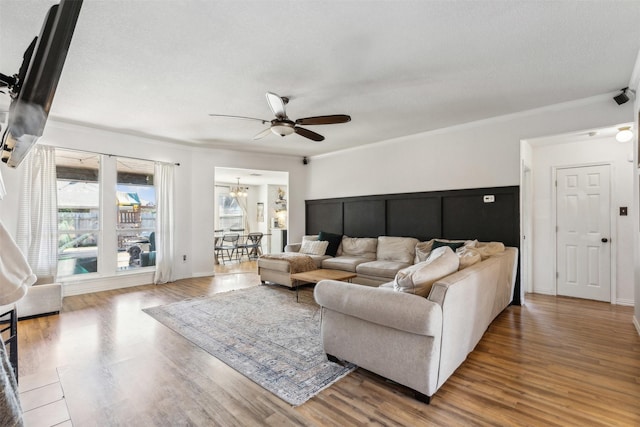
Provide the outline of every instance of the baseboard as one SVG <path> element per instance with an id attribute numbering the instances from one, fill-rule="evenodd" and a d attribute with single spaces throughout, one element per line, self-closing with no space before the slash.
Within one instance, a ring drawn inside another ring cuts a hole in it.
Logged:
<path id="1" fill-rule="evenodd" d="M 72 281 L 64 281 L 62 286 L 63 292 L 63 296 L 68 296 L 84 294 L 118 289 L 151 284 L 153 283 L 153 278 L 155 273 L 153 271 L 137 274 L 130 274 L 105 277 L 90 278 Z"/>
<path id="2" fill-rule="evenodd" d="M 622 299 L 617 299 L 615 303 L 618 305 L 627 306 L 634 306 L 634 300 Z"/>
<path id="3" fill-rule="evenodd" d="M 633 322 L 636 329 L 639 335 L 640 335 L 640 322 L 639 322 L 637 317 L 635 315 L 633 318 Z"/>
<path id="4" fill-rule="evenodd" d="M 192 274 L 192 277 L 204 277 L 215 276 L 215 271 L 211 270 L 213 271 L 203 272 L 196 272 Z"/>
<path id="5" fill-rule="evenodd" d="M 539 294 L 550 295 L 555 296 L 556 294 L 556 293 L 555 289 L 534 289 L 532 293 Z"/>

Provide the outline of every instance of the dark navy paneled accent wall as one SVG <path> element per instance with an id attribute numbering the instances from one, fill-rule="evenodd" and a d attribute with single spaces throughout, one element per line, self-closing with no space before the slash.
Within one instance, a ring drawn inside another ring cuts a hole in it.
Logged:
<path id="1" fill-rule="evenodd" d="M 519 186 L 486 188 L 350 197 L 306 201 L 306 234 L 316 234 L 322 231 L 346 235 L 352 237 L 376 237 L 380 235 L 414 237 L 422 241 L 434 238 L 457 239 L 477 239 L 481 241 L 501 241 L 507 246 L 519 247 L 520 237 Z M 520 286 L 518 277 L 513 303 L 519 304 Z"/>

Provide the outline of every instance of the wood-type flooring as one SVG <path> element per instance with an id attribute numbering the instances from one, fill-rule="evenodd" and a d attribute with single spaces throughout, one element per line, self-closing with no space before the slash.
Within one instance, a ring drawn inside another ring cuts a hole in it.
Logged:
<path id="1" fill-rule="evenodd" d="M 632 322 L 633 308 L 592 301 L 541 295 L 527 295 L 525 305 L 509 307 L 494 321 L 475 350 L 433 397 L 430 406 L 414 400 L 410 391 L 362 369 L 356 370 L 299 407 L 292 407 L 144 313 L 143 308 L 260 284 L 254 262 L 217 267 L 216 277 L 186 279 L 163 285 L 149 285 L 64 298 L 62 314 L 19 321 L 20 376 L 31 378 L 41 372 L 57 372 L 73 426 L 282 426 L 293 425 L 316 426 L 419 426 L 423 425 L 452 426 L 640 426 L 640 338 Z M 312 299 L 312 286 L 301 287 L 301 298 Z M 400 359 L 388 363 L 404 363 Z"/>

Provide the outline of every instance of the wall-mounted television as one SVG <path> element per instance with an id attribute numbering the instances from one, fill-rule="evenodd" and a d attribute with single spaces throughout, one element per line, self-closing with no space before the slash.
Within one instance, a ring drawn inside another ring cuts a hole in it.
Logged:
<path id="1" fill-rule="evenodd" d="M 47 14 L 39 36 L 35 37 L 24 53 L 22 64 L 18 73 L 11 76 L 0 74 L 0 86 L 6 86 L 11 97 L 7 126 L 2 135 L 0 159 L 11 167 L 17 167 L 22 161 L 43 132 L 62 71 L 82 4 L 82 0 L 61 0 L 59 4 L 51 6 Z"/>

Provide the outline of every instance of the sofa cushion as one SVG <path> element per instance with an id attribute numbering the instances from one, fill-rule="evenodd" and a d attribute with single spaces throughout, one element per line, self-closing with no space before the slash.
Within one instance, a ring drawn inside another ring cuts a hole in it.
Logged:
<path id="1" fill-rule="evenodd" d="M 417 264 L 426 260 L 430 253 L 432 249 L 433 243 L 435 239 L 431 239 L 431 240 L 423 242 L 417 242 L 415 249 L 415 255 L 414 264 Z"/>
<path id="2" fill-rule="evenodd" d="M 483 261 L 491 256 L 505 251 L 505 247 L 503 243 L 499 242 L 478 242 L 475 249 L 479 252 Z"/>
<path id="3" fill-rule="evenodd" d="M 315 263 L 317 268 L 322 268 L 322 263 L 324 260 L 332 258 L 332 257 L 329 256 L 325 254 L 326 255 L 308 255 L 314 262 Z"/>
<path id="4" fill-rule="evenodd" d="M 321 256 L 324 255 L 330 242 L 326 241 L 315 241 L 303 240 L 299 253 L 310 255 L 317 255 Z"/>
<path id="5" fill-rule="evenodd" d="M 360 264 L 370 261 L 369 259 L 360 257 L 346 256 L 345 255 L 326 259 L 322 262 L 322 268 L 327 269 L 332 269 L 345 271 L 352 272 L 356 273 L 356 267 Z"/>
<path id="6" fill-rule="evenodd" d="M 380 236 L 378 239 L 376 260 L 391 261 L 409 264 L 412 264 L 415 254 L 416 244 L 420 242 L 417 239 L 408 237 L 400 237 Z"/>
<path id="7" fill-rule="evenodd" d="M 351 257 L 358 257 L 370 260 L 376 260 L 377 248 L 378 238 L 354 238 L 343 235 L 341 245 L 341 255 Z"/>
<path id="8" fill-rule="evenodd" d="M 394 281 L 389 281 L 391 282 L 387 282 L 380 285 L 378 287 L 382 289 L 394 291 Z"/>
<path id="9" fill-rule="evenodd" d="M 290 272 L 290 264 L 286 260 L 276 259 L 271 259 L 260 257 L 258 260 L 258 267 L 261 268 L 288 273 Z"/>
<path id="10" fill-rule="evenodd" d="M 426 297 L 429 293 L 433 284 L 438 280 L 458 270 L 459 265 L 459 261 L 458 257 L 448 245 L 432 250 L 428 258 L 423 262 L 401 270 L 397 273 L 393 282 L 395 291 L 410 293 Z"/>
<path id="11" fill-rule="evenodd" d="M 483 261 L 480 252 L 476 249 L 468 246 L 464 246 L 457 250 L 456 254 L 459 258 L 460 261 L 459 270 L 469 267 L 477 263 Z"/>
<path id="12" fill-rule="evenodd" d="M 451 246 L 454 251 L 462 247 L 475 247 L 478 242 L 475 240 L 451 240 L 438 238 L 423 242 L 416 243 L 414 263 L 415 264 L 426 260 L 432 250 L 438 247 L 444 246 L 446 245 Z M 436 246 L 434 246 L 434 242 L 438 242 Z"/>
<path id="13" fill-rule="evenodd" d="M 329 233 L 321 230 L 318 236 L 318 240 L 330 242 L 329 243 L 328 247 L 325 253 L 331 256 L 336 256 L 340 245 L 342 241 L 342 235 L 340 234 Z"/>
<path id="14" fill-rule="evenodd" d="M 356 272 L 363 275 L 380 277 L 393 279 L 398 271 L 411 265 L 410 263 L 404 262 L 379 260 L 362 263 L 356 267 Z"/>
<path id="15" fill-rule="evenodd" d="M 262 269 L 271 270 L 284 273 L 290 273 L 290 264 L 287 260 L 283 259 L 273 259 L 262 257 L 258 258 L 258 267 Z M 317 268 L 322 268 L 322 262 L 326 259 L 330 259 L 331 257 L 324 255 L 307 255 L 315 264 Z"/>

